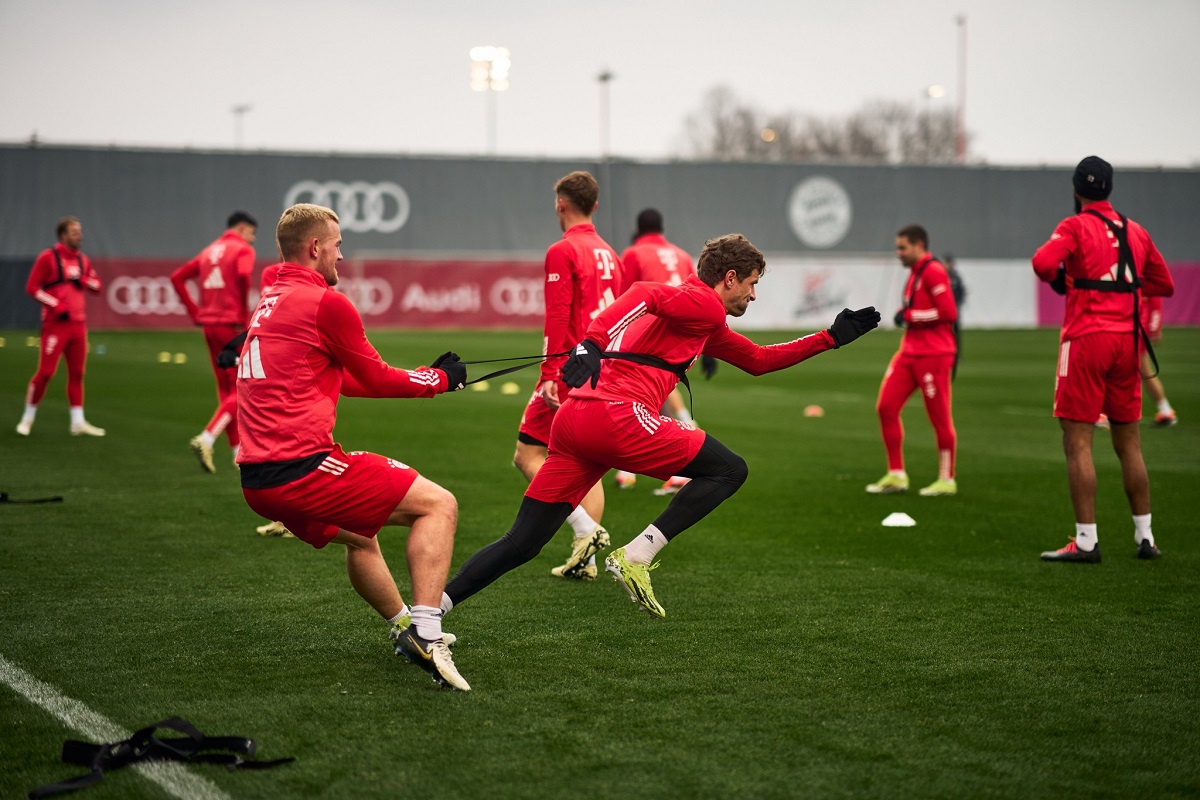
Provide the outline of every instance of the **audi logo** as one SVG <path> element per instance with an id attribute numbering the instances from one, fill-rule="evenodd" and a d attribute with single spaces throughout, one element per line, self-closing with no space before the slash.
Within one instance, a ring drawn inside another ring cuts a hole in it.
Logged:
<path id="1" fill-rule="evenodd" d="M 384 314 L 392 304 L 394 297 L 392 286 L 385 280 L 381 278 L 360 278 L 344 277 L 339 279 L 337 290 L 346 295 L 363 316 Z"/>
<path id="2" fill-rule="evenodd" d="M 345 231 L 360 233 L 372 232 L 389 233 L 399 230 L 407 221 L 410 211 L 410 202 L 407 194 L 403 188 L 392 182 L 369 183 L 362 181 L 349 182 L 331 181 L 322 183 L 305 179 L 293 185 L 286 194 L 284 204 L 285 209 L 299 203 L 311 203 L 331 208 L 339 215 L 341 228 Z"/>
<path id="3" fill-rule="evenodd" d="M 109 283 L 106 296 L 110 308 L 118 314 L 143 316 L 152 315 L 186 315 L 186 309 L 179 300 L 168 277 L 135 277 L 121 276 Z"/>
<path id="4" fill-rule="evenodd" d="M 502 278 L 494 283 L 489 293 L 489 300 L 494 310 L 502 315 L 539 315 L 544 311 L 543 281 L 528 279 Z"/>

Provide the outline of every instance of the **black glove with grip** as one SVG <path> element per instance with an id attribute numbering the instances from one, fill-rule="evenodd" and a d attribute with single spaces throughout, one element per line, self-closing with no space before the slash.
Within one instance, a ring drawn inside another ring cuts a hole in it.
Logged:
<path id="1" fill-rule="evenodd" d="M 710 379 L 716 374 L 718 367 L 718 361 L 715 357 L 708 355 L 701 355 L 700 360 L 700 366 L 702 374 L 706 380 Z"/>
<path id="2" fill-rule="evenodd" d="M 1066 295 L 1067 291 L 1066 278 L 1066 269 L 1064 265 L 1060 265 L 1054 279 L 1049 282 L 1051 289 L 1060 295 Z"/>
<path id="3" fill-rule="evenodd" d="M 896 327 L 905 327 L 905 309 L 900 309 L 902 310 L 897 311 L 893 319 L 894 323 Z"/>
<path id="4" fill-rule="evenodd" d="M 237 366 L 241 349 L 247 337 L 248 330 L 235 337 L 225 344 L 216 359 L 217 366 L 221 368 L 231 368 Z"/>
<path id="5" fill-rule="evenodd" d="M 872 305 L 858 310 L 844 309 L 837 316 L 828 330 L 837 347 L 841 347 L 851 342 L 878 326 L 882 316 Z"/>
<path id="6" fill-rule="evenodd" d="M 70 320 L 70 315 L 68 311 L 62 311 L 56 316 L 56 320 L 59 321 L 66 322 Z"/>
<path id="7" fill-rule="evenodd" d="M 601 368 L 602 348 L 592 340 L 586 339 L 575 347 L 562 368 L 562 377 L 564 382 L 572 388 L 578 388 L 590 380 L 593 389 L 597 386 Z"/>
<path id="8" fill-rule="evenodd" d="M 448 383 L 448 391 L 457 391 L 465 388 L 467 377 L 467 367 L 462 363 L 458 354 L 448 351 L 437 358 L 430 367 L 441 370 L 447 375 Z"/>

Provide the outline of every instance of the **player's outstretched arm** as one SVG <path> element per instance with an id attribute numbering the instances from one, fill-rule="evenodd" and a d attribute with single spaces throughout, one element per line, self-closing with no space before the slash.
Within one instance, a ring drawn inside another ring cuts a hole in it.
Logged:
<path id="1" fill-rule="evenodd" d="M 838 314 L 828 331 L 833 340 L 836 347 L 841 347 L 852 342 L 879 325 L 881 317 L 880 313 L 872 306 L 856 310 L 846 308 Z"/>

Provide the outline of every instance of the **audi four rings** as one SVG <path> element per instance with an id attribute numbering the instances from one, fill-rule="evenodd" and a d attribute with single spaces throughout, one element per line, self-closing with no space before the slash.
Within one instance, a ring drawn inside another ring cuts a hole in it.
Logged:
<path id="1" fill-rule="evenodd" d="M 168 277 L 138 277 L 120 276 L 111 281 L 107 287 L 106 296 L 109 306 L 118 314 L 147 315 L 167 315 L 171 314 L 186 315 L 186 309 L 179 300 Z"/>
<path id="2" fill-rule="evenodd" d="M 339 181 L 319 182 L 305 179 L 289 187 L 283 206 L 287 208 L 298 203 L 310 203 L 334 209 L 340 219 L 340 226 L 343 230 L 358 233 L 374 232 L 389 233 L 399 230 L 407 221 L 411 208 L 408 196 L 403 188 L 392 182 L 368 183 L 364 181 L 343 182 Z"/>

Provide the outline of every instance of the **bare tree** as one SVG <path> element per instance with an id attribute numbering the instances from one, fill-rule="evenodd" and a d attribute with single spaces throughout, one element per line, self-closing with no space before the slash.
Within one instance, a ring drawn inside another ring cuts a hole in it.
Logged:
<path id="1" fill-rule="evenodd" d="M 739 100 L 728 87 L 716 87 L 705 95 L 701 109 L 687 117 L 687 134 L 692 155 L 719 160 L 750 160 L 800 162 L 907 163 L 953 163 L 955 159 L 955 118 L 952 110 L 919 109 L 903 103 L 881 100 L 869 102 L 860 110 L 844 118 L 824 118 L 796 113 L 766 114 Z"/>

